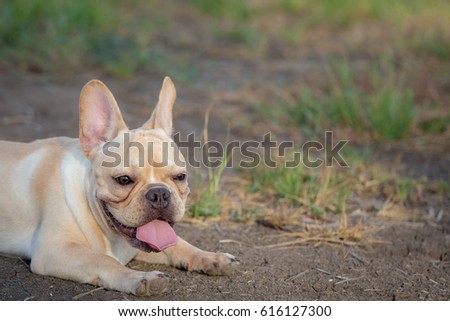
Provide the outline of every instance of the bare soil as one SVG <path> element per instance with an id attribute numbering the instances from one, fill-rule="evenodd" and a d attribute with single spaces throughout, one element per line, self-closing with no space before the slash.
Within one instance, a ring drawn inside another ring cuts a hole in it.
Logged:
<path id="1" fill-rule="evenodd" d="M 384 243 L 306 247 L 283 249 L 271 248 L 270 245 L 280 241 L 280 232 L 251 222 L 241 224 L 224 221 L 212 221 L 200 222 L 187 220 L 176 227 L 177 233 L 193 244 L 207 250 L 229 252 L 239 257 L 241 264 L 230 276 L 212 277 L 161 266 L 144 266 L 133 261 L 130 266 L 140 269 L 155 269 L 169 273 L 172 281 L 164 294 L 149 300 L 450 300 L 450 212 L 448 206 L 439 220 L 429 217 L 425 211 L 408 219 L 385 219 L 373 216 L 354 217 L 368 225 L 380 228 L 370 236 Z M 0 139 L 29 141 L 39 138 L 60 135 L 76 137 L 78 129 L 78 95 L 83 84 L 91 78 L 101 78 L 110 88 L 118 100 L 130 127 L 141 125 L 149 116 L 162 80 L 158 75 L 142 74 L 131 80 L 116 80 L 91 71 L 70 79 L 54 79 L 39 75 L 6 74 L 0 76 Z M 201 68 L 200 79 L 191 85 L 177 83 L 178 95 L 175 112 L 175 127 L 183 133 L 200 132 L 203 126 L 203 113 L 212 100 L 223 99 L 221 117 L 211 118 L 211 136 L 223 137 L 228 122 L 239 123 L 238 117 L 232 114 L 240 107 L 239 98 L 244 89 L 255 84 L 257 79 L 269 77 L 267 66 L 225 60 L 214 65 L 214 73 L 206 62 Z M 135 296 L 50 277 L 32 274 L 27 260 L 9 256 L 0 256 L 0 300 L 143 300 Z M 448 154 L 440 155 L 422 155 L 434 175 L 444 177 L 448 175 Z M 283 80 L 292 72 L 290 64 L 272 63 L 270 71 L 271 75 L 283 75 Z M 421 164 L 410 164 L 414 169 L 424 175 L 428 174 Z"/>
<path id="2" fill-rule="evenodd" d="M 304 247 L 284 250 L 263 248 L 271 241 L 270 236 L 276 236 L 277 232 L 260 226 L 252 225 L 207 224 L 203 226 L 196 224 L 180 224 L 177 229 L 177 233 L 202 248 L 214 251 L 227 251 L 238 256 L 242 265 L 230 276 L 212 277 L 161 266 L 144 266 L 136 262 L 131 264 L 134 268 L 164 271 L 171 276 L 170 285 L 165 293 L 149 300 L 446 300 L 450 299 L 448 249 L 448 238 L 443 230 L 429 225 L 423 222 L 412 224 L 390 224 L 378 235 L 392 243 L 373 246 L 367 248 L 339 246 Z M 0 299 L 5 300 L 138 300 L 147 299 L 127 294 L 103 289 L 46 276 L 35 275 L 30 272 L 28 262 L 14 257 L 1 257 L 0 272 L 1 287 Z"/>

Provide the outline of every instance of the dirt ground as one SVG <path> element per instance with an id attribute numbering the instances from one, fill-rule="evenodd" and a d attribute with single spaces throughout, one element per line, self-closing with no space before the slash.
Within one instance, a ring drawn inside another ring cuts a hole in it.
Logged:
<path id="1" fill-rule="evenodd" d="M 449 263 L 440 259 L 448 249 L 448 238 L 442 230 L 424 223 L 418 222 L 413 224 L 389 224 L 381 234 L 386 240 L 391 240 L 392 244 L 378 245 L 370 248 L 334 247 L 306 247 L 286 250 L 272 249 L 265 249 L 264 245 L 268 243 L 268 237 L 277 234 L 272 230 L 258 226 L 236 226 L 208 224 L 204 226 L 188 224 L 180 224 L 177 229 L 177 233 L 193 243 L 205 249 L 216 251 L 226 251 L 237 255 L 241 261 L 239 268 L 231 276 L 211 277 L 161 266 L 143 266 L 135 263 L 134 268 L 158 269 L 171 275 L 170 285 L 167 292 L 149 300 L 446 300 L 450 299 L 449 276 Z M 35 275 L 30 272 L 28 263 L 18 258 L 2 257 L 0 271 L 2 287 L 0 291 L 0 299 L 5 300 L 142 300 L 143 298 L 69 281 Z M 220 243 L 224 241 L 232 240 L 240 243 Z"/>
<path id="2" fill-rule="evenodd" d="M 368 216 L 358 218 L 369 226 L 380 227 L 371 237 L 385 242 L 379 244 L 343 245 L 279 249 L 269 247 L 280 240 L 278 231 L 251 222 L 243 224 L 220 221 L 197 222 L 189 220 L 176 226 L 177 234 L 203 249 L 229 252 L 239 257 L 241 264 L 231 276 L 211 277 L 160 266 L 143 266 L 132 262 L 134 268 L 155 269 L 167 272 L 171 278 L 167 292 L 150 300 L 450 300 L 450 212 L 447 207 L 441 220 L 433 220 L 425 215 L 405 220 L 391 220 Z M 39 138 L 57 135 L 77 136 L 78 116 L 78 96 L 83 83 L 92 78 L 102 78 L 117 98 L 130 127 L 141 125 L 151 112 L 162 78 L 151 74 L 143 74 L 128 80 L 109 79 L 103 75 L 90 72 L 71 79 L 54 79 L 38 75 L 5 74 L 0 76 L 0 139 L 29 141 Z M 203 114 L 209 103 L 219 96 L 227 98 L 230 105 L 243 87 L 255 84 L 253 80 L 283 74 L 287 81 L 294 65 L 303 71 L 309 64 L 272 64 L 270 71 L 263 65 L 225 60 L 215 63 L 213 74 L 207 64 L 201 67 L 200 78 L 195 85 L 177 84 L 178 98 L 175 108 L 175 129 L 186 134 L 194 130 L 200 132 L 203 125 Z M 46 276 L 33 275 L 30 271 L 28 261 L 16 257 L 0 256 L 0 300 L 143 300 L 132 295 L 116 292 Z M 431 156 L 420 161 L 428 167 L 438 172 L 432 175 L 448 175 L 448 158 Z M 227 119 L 213 118 L 212 135 L 220 136 L 226 133 Z"/>

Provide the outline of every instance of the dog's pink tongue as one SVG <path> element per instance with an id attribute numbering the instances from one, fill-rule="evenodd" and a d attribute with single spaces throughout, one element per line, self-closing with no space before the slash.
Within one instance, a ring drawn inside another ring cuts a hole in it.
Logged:
<path id="1" fill-rule="evenodd" d="M 155 220 L 147 224 L 137 228 L 136 238 L 141 241 L 146 243 L 156 250 L 161 251 L 169 247 L 177 244 L 177 237 L 173 229 L 167 222 L 160 220 Z"/>

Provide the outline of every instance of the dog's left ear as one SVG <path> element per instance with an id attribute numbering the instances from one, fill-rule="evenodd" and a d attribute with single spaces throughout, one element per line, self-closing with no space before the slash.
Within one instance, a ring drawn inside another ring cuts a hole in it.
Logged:
<path id="1" fill-rule="evenodd" d="M 159 96 L 158 103 L 150 118 L 141 128 L 148 130 L 155 129 L 162 129 L 168 136 L 172 136 L 172 125 L 173 127 L 172 113 L 173 105 L 176 99 L 176 92 L 175 87 L 172 81 L 169 77 L 165 77 L 162 86 Z"/>

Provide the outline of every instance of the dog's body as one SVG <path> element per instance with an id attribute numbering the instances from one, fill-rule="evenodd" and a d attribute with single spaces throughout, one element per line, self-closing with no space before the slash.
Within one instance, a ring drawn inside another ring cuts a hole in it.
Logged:
<path id="1" fill-rule="evenodd" d="M 32 272 L 101 286 L 138 295 L 147 295 L 160 292 L 166 287 L 166 276 L 159 272 L 141 272 L 132 270 L 124 266 L 133 258 L 147 262 L 171 265 L 180 268 L 214 275 L 226 273 L 238 261 L 228 254 L 206 252 L 198 249 L 176 236 L 171 227 L 183 217 L 188 190 L 185 166 L 177 160 L 184 160 L 171 139 L 172 125 L 172 106 L 175 100 L 175 89 L 170 79 L 166 78 L 161 91 L 158 104 L 151 118 L 140 129 L 128 130 L 113 96 L 104 84 L 98 81 L 91 81 L 83 88 L 80 98 L 80 139 L 53 138 L 27 143 L 0 142 L 0 172 L 3 188 L 0 194 L 0 251 L 30 258 Z M 122 147 L 128 143 L 143 146 L 138 148 L 116 148 L 113 156 L 105 144 L 112 143 Z M 162 166 L 153 166 L 163 161 L 167 162 Z"/>

